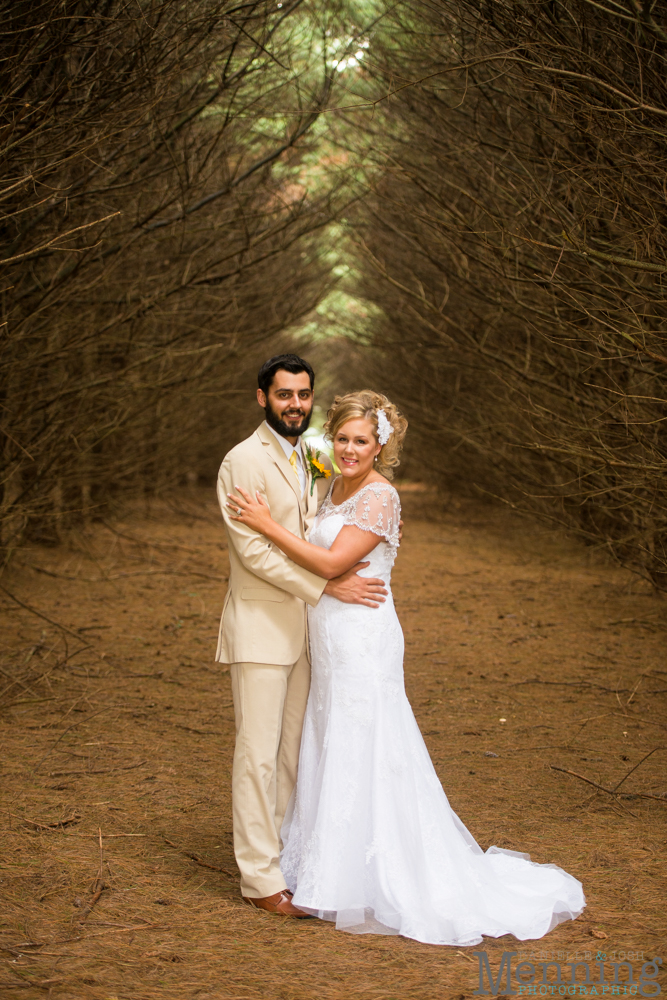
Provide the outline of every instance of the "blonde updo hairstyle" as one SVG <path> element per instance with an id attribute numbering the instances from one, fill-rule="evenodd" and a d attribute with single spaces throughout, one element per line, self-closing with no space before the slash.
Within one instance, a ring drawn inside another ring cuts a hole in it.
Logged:
<path id="1" fill-rule="evenodd" d="M 326 437 L 333 441 L 340 428 L 348 421 L 362 418 L 371 422 L 374 434 L 379 444 L 378 433 L 378 410 L 382 409 L 393 430 L 388 440 L 382 447 L 374 464 L 378 472 L 388 479 L 393 479 L 394 469 L 401 463 L 399 458 L 408 424 L 406 418 L 402 416 L 396 406 L 382 394 L 369 390 L 364 390 L 336 397 L 328 412 L 324 430 Z"/>

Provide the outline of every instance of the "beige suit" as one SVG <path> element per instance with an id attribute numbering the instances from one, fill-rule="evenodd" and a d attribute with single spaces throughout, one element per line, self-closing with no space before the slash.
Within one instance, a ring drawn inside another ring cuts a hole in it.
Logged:
<path id="1" fill-rule="evenodd" d="M 309 474 L 303 496 L 297 477 L 273 433 L 263 422 L 254 434 L 231 450 L 223 461 L 218 478 L 218 497 L 229 539 L 230 579 L 222 614 L 216 660 L 230 665 L 236 724 L 236 740 L 232 784 L 235 853 L 241 874 L 241 892 L 246 897 L 265 897 L 286 888 L 279 866 L 280 830 L 289 798 L 295 783 L 302 726 L 310 682 L 307 642 L 306 604 L 316 605 L 327 581 L 292 563 L 281 551 L 260 534 L 230 518 L 227 496 L 237 484 L 254 495 L 257 489 L 268 502 L 273 518 L 297 536 L 305 538 L 331 480 L 317 479 L 311 498 Z"/>

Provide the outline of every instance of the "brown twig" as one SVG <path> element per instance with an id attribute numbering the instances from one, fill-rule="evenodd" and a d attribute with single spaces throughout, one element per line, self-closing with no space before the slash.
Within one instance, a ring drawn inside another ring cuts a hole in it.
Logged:
<path id="1" fill-rule="evenodd" d="M 570 775 L 579 779 L 599 790 L 604 792 L 612 797 L 617 803 L 618 799 L 614 792 L 595 782 L 571 770 L 558 767 L 554 765 L 550 765 L 551 769 Z M 638 818 L 624 803 L 620 802 L 619 803 L 634 818 Z"/>
<path id="2" fill-rule="evenodd" d="M 97 834 L 99 845 L 99 869 L 94 881 L 90 889 L 91 897 L 89 901 L 77 916 L 77 923 L 83 924 L 96 904 L 99 900 L 104 890 L 109 888 L 103 880 L 103 867 L 104 863 L 102 831 L 100 826 Z"/>
<path id="3" fill-rule="evenodd" d="M 58 738 L 44 755 L 40 759 L 34 767 L 35 772 L 39 768 L 44 761 L 55 749 L 63 738 L 73 729 L 87 722 L 106 711 L 110 709 L 106 708 L 102 708 L 93 713 L 85 719 L 84 719 L 72 724 L 60 734 Z M 81 700 L 80 697 L 77 701 Z"/>
<path id="4" fill-rule="evenodd" d="M 614 788 L 612 792 L 616 792 L 617 790 L 634 771 L 658 750 L 664 750 L 665 747 L 660 746 L 655 748 L 648 753 L 632 768 L 625 775 Z"/>
<path id="5" fill-rule="evenodd" d="M 18 598 L 0 583 L 0 588 L 3 592 L 20 606 L 34 615 L 40 618 L 62 631 L 67 633 L 81 642 L 81 637 L 74 631 L 68 627 L 52 619 L 43 613 L 22 601 Z M 89 644 L 83 648 L 91 648 Z"/>
<path id="6" fill-rule="evenodd" d="M 28 819 L 21 819 L 22 823 L 35 827 L 36 829 L 45 830 L 63 828 L 80 822 L 80 814 L 74 813 L 72 816 L 64 820 L 50 823 L 40 823 L 40 822 Z M 20 819 L 16 814 L 12 814 L 15 818 Z"/>
<path id="7" fill-rule="evenodd" d="M 48 777 L 57 777 L 79 775 L 97 775 L 133 769 L 137 768 L 149 762 L 147 759 L 130 765 L 120 766 L 110 768 L 85 770 L 65 771 L 59 771 L 49 772 Z"/>
<path id="8" fill-rule="evenodd" d="M 631 812 L 619 798 L 622 793 L 618 793 L 614 790 L 611 790 L 571 770 L 559 767 L 554 765 L 550 765 L 551 769 L 570 775 L 590 785 L 612 797 L 635 818 L 639 818 L 635 814 Z M 661 802 L 663 805 L 667 805 L 667 799 L 652 795 L 648 793 L 637 793 L 631 793 L 633 797 L 650 799 Z"/>
<path id="9" fill-rule="evenodd" d="M 137 833 L 115 833 L 111 834 L 107 833 L 105 836 L 106 839 L 117 838 L 144 838 L 148 836 L 147 834 Z M 97 834 L 87 834 L 79 832 L 76 832 L 70 835 L 84 838 L 97 837 Z"/>
<path id="10" fill-rule="evenodd" d="M 32 570 L 55 578 L 68 580 L 74 582 L 97 583 L 121 579 L 155 575 L 174 576 L 188 576 L 212 580 L 219 583 L 227 580 L 226 576 L 218 576 L 187 568 L 177 570 L 161 569 L 142 570 L 112 574 L 95 578 L 91 577 L 75 576 L 64 574 L 60 574 L 32 564 L 27 567 Z M 91 626 L 85 628 L 109 628 L 113 626 Z"/>
<path id="11" fill-rule="evenodd" d="M 155 923 L 145 923 L 143 924 L 138 924 L 112 928 L 107 931 L 99 933 L 90 933 L 86 934 L 86 940 L 93 938 L 105 936 L 113 933 L 134 932 L 144 930 L 153 930 L 157 929 L 164 930 L 168 929 L 170 925 Z M 52 941 L 53 944 L 62 944 L 82 940 L 81 935 L 78 935 Z"/>
<path id="12" fill-rule="evenodd" d="M 223 873 L 229 878 L 235 881 L 237 877 L 225 869 L 212 863 L 206 861 L 193 852 L 188 851 L 180 847 L 171 841 L 165 836 L 163 836 L 164 841 L 170 846 L 189 858 L 202 867 Z"/>
<path id="13" fill-rule="evenodd" d="M 4 710 L 18 705 L 43 703 L 49 701 L 60 700 L 54 696 L 49 697 L 30 699 L 22 699 L 7 703 L 0 706 L 0 710 Z"/>
<path id="14" fill-rule="evenodd" d="M 109 887 L 103 882 L 99 883 L 96 878 L 96 886 L 100 885 L 94 892 L 89 901 L 77 916 L 77 921 L 79 924 L 83 924 L 96 904 L 99 900 L 104 890 Z"/>
<path id="15" fill-rule="evenodd" d="M 158 542 L 140 538 L 120 531 L 104 519 L 101 522 L 105 528 L 118 537 L 144 547 L 160 549 L 164 548 L 184 551 L 189 553 L 198 552 L 203 549 L 206 550 L 210 546 L 202 545 L 184 545 L 171 542 Z"/>
<path id="16" fill-rule="evenodd" d="M 625 704 L 625 708 L 627 709 L 634 697 L 641 683 L 644 679 L 645 674 L 641 674 L 630 694 Z"/>
<path id="17" fill-rule="evenodd" d="M 630 689 L 620 688 L 610 688 L 606 686 L 583 680 L 576 682 L 563 682 L 549 681 L 536 678 L 511 683 L 507 686 L 520 686 L 530 684 L 540 684 L 554 686 L 587 687 L 601 690 L 614 694 L 627 692 Z"/>

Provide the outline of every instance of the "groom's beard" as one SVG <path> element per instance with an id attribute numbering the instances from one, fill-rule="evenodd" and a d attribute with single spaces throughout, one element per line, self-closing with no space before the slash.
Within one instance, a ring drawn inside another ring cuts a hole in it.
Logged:
<path id="1" fill-rule="evenodd" d="M 274 411 L 267 399 L 267 405 L 265 408 L 265 416 L 267 423 L 281 436 L 286 437 L 299 437 L 308 429 L 312 414 L 312 409 L 306 413 L 303 408 L 287 411 L 292 415 L 301 414 L 302 418 L 298 424 L 291 424 L 284 421 L 281 416 Z"/>

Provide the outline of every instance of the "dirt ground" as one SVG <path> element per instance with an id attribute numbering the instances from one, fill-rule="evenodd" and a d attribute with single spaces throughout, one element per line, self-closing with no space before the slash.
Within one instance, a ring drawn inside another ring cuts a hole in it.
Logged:
<path id="1" fill-rule="evenodd" d="M 194 491 L 110 525 L 95 525 L 60 548 L 30 547 L 0 580 L 2 670 L 1 944 L 0 996 L 72 1000 L 218 1000 L 274 1000 L 460 1000 L 478 988 L 478 961 L 472 949 L 437 948 L 394 937 L 348 935 L 321 921 L 287 921 L 250 909 L 240 899 L 232 847 L 230 781 L 234 731 L 228 670 L 212 661 L 228 566 L 220 517 L 211 491 Z M 557 532 L 537 526 L 502 509 L 448 499 L 405 485 L 402 491 L 406 529 L 395 572 L 395 595 L 407 642 L 406 685 L 415 713 L 452 805 L 484 848 L 494 844 L 529 853 L 533 860 L 558 864 L 582 880 L 589 905 L 577 921 L 561 925 L 540 942 L 484 941 L 494 972 L 503 951 L 561 960 L 605 955 L 616 960 L 663 955 L 667 928 L 664 854 L 667 843 L 667 720 L 665 715 L 667 606 L 646 584 Z"/>

